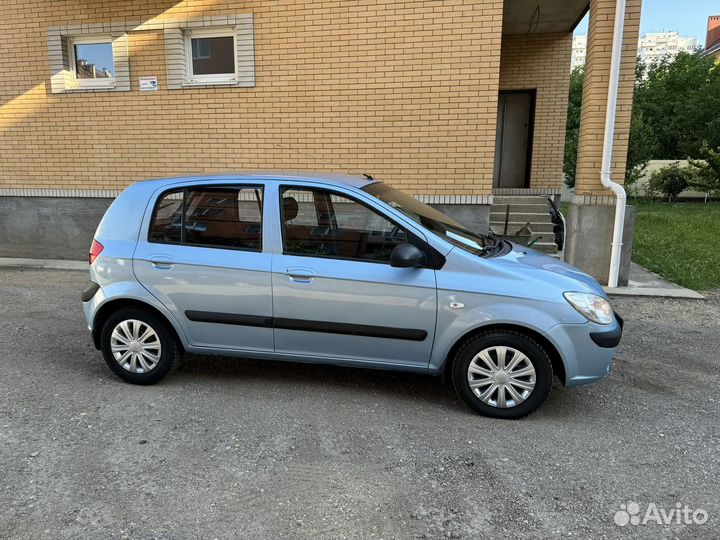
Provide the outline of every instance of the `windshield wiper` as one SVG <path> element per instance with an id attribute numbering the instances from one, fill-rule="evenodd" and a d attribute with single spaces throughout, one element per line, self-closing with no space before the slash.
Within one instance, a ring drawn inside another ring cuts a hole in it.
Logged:
<path id="1" fill-rule="evenodd" d="M 505 241 L 501 238 L 491 231 L 487 233 L 481 235 L 484 239 L 484 246 L 480 253 L 481 256 L 490 254 L 502 250 Z"/>
<path id="2" fill-rule="evenodd" d="M 503 241 L 492 232 L 490 231 L 487 233 L 478 233 L 483 239 L 483 244 L 485 249 L 490 250 L 494 249 Z"/>

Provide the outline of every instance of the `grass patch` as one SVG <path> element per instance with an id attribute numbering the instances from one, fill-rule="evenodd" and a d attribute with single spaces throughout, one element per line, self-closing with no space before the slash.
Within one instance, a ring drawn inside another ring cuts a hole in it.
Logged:
<path id="1" fill-rule="evenodd" d="M 720 203 L 666 203 L 655 201 L 629 201 L 637 210 L 632 260 L 643 266 L 680 285 L 697 290 L 706 290 L 720 288 Z"/>
<path id="2" fill-rule="evenodd" d="M 633 261 L 677 284 L 696 290 L 720 289 L 720 202 L 702 203 L 670 203 L 648 200 L 629 200 L 628 204 L 636 207 L 637 213 L 632 256 Z M 568 217 L 569 203 L 562 202 L 562 212 Z"/>

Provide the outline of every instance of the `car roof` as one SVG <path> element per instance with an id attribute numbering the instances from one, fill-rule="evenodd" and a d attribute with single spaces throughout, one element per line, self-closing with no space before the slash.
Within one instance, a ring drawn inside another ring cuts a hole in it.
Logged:
<path id="1" fill-rule="evenodd" d="M 280 181 L 307 182 L 318 181 L 359 188 L 375 182 L 376 180 L 359 174 L 355 175 L 329 172 L 292 172 L 270 171 L 239 171 L 231 174 L 206 174 L 194 176 L 181 176 L 143 180 L 138 183 L 145 185 L 151 184 L 155 187 L 161 187 L 181 182 L 203 182 L 220 180 L 225 181 L 231 180 L 246 181 Z"/>

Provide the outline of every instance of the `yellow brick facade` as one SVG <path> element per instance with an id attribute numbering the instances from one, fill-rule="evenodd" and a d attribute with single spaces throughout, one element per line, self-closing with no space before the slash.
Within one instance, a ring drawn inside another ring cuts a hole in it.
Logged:
<path id="1" fill-rule="evenodd" d="M 581 197 L 601 197 L 611 204 L 614 200 L 612 194 L 602 187 L 600 176 L 603 143 L 615 13 L 615 3 L 607 0 L 591 0 L 590 7 L 591 13 L 587 47 L 587 54 L 580 127 L 575 194 Z M 641 0 L 627 0 L 615 130 L 612 161 L 613 181 L 624 184 L 632 108 L 641 8 Z"/>
<path id="2" fill-rule="evenodd" d="M 494 0 L 396 2 L 391 0 L 277 1 L 262 0 L 242 2 L 213 0 L 161 1 L 53 1 L 0 0 L 0 74 L 0 188 L 118 189 L 137 179 L 179 174 L 261 168 L 366 171 L 416 194 L 490 194 L 492 183 L 500 61 L 503 2 Z M 244 13 L 254 14 L 255 88 L 204 88 L 167 90 L 163 30 L 128 31 L 131 91 L 51 94 L 47 29 L 64 25 L 135 21 L 146 23 Z M 532 170 L 540 179 L 555 175 L 561 143 L 554 139 L 555 149 L 544 148 L 543 138 L 557 129 L 554 109 L 538 123 L 543 132 L 536 132 L 537 162 Z M 138 77 L 155 75 L 159 81 L 158 92 L 139 92 Z"/>
<path id="3" fill-rule="evenodd" d="M 535 116 L 530 177 L 530 188 L 546 189 L 558 189 L 562 182 L 565 132 L 566 128 L 572 37 L 571 32 L 530 35 L 504 36 L 502 44 L 500 82 L 500 90 L 536 90 Z"/>

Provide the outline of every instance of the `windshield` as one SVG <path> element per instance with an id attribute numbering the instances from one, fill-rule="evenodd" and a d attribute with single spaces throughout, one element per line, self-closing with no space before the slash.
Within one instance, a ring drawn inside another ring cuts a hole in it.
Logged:
<path id="1" fill-rule="evenodd" d="M 487 253 L 485 236 L 470 231 L 448 216 L 424 203 L 417 200 L 411 196 L 380 182 L 364 186 L 363 190 L 395 208 L 416 222 L 435 233 L 454 245 L 475 254 L 481 255 Z"/>

